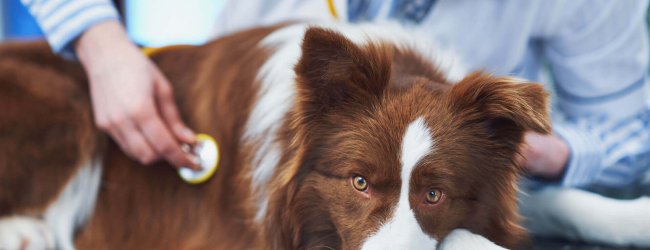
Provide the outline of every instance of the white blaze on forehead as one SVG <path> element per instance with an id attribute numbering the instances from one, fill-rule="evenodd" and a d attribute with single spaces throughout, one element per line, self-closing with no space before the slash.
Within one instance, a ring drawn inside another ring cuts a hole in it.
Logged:
<path id="1" fill-rule="evenodd" d="M 426 234 L 422 230 L 416 219 L 413 211 L 410 207 L 409 198 L 409 185 L 413 169 L 416 167 L 417 163 L 431 151 L 434 143 L 430 131 L 426 126 L 423 119 L 419 117 L 409 125 L 403 138 L 401 150 L 401 183 L 400 196 L 396 208 L 388 222 L 381 226 L 377 232 L 366 240 L 362 247 L 363 250 L 380 249 L 435 249 L 437 241 Z"/>

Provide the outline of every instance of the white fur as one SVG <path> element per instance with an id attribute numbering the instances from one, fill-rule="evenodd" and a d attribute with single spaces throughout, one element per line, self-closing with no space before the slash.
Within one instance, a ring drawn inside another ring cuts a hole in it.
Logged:
<path id="1" fill-rule="evenodd" d="M 66 186 L 55 202 L 48 207 L 44 215 L 45 222 L 52 231 L 56 240 L 57 249 L 74 249 L 74 231 L 84 224 L 93 211 L 97 196 L 101 179 L 102 163 L 101 158 L 98 157 L 85 163 Z"/>
<path id="2" fill-rule="evenodd" d="M 417 165 L 417 163 L 431 151 L 434 144 L 431 135 L 422 118 L 418 118 L 409 125 L 404 136 L 402 144 L 401 161 L 402 165 L 401 172 L 401 187 L 399 200 L 397 206 L 388 222 L 381 226 L 378 231 L 367 239 L 362 246 L 363 250 L 380 249 L 434 249 L 437 243 L 436 239 L 430 237 L 423 232 L 410 206 L 409 199 L 409 187 L 412 171 Z"/>
<path id="3" fill-rule="evenodd" d="M 520 207 L 522 214 L 527 218 L 526 226 L 530 232 L 542 236 L 554 236 L 585 241 L 591 243 L 621 246 L 650 247 L 650 197 L 643 197 L 633 200 L 620 200 L 604 197 L 591 192 L 574 189 L 547 188 L 537 192 L 532 192 L 528 195 L 521 195 Z"/>
<path id="4" fill-rule="evenodd" d="M 474 234 L 469 231 L 465 229 L 455 229 L 443 240 L 439 246 L 439 250 L 503 250 L 506 249 L 497 245 L 485 238 L 480 235 Z"/>
<path id="5" fill-rule="evenodd" d="M 371 41 L 376 42 L 383 41 L 393 43 L 401 47 L 414 49 L 420 53 L 425 59 L 429 59 L 446 77 L 449 81 L 454 83 L 465 77 L 466 69 L 455 56 L 438 48 L 434 43 L 424 39 L 419 39 L 417 35 L 409 32 L 395 24 L 371 24 L 354 26 L 339 24 L 296 24 L 277 30 L 261 41 L 260 47 L 275 49 L 275 51 L 259 71 L 257 78 L 260 83 L 258 96 L 245 129 L 244 139 L 245 143 L 254 143 L 259 145 L 252 160 L 252 183 L 254 192 L 260 196 L 256 218 L 258 222 L 266 215 L 267 199 L 262 197 L 269 195 L 263 189 L 275 172 L 282 150 L 277 143 L 277 133 L 283 119 L 294 103 L 295 95 L 295 76 L 294 67 L 300 57 L 302 40 L 308 26 L 318 26 L 332 29 L 341 33 L 352 41 L 360 45 L 364 45 Z"/>
<path id="6" fill-rule="evenodd" d="M 294 101 L 295 91 L 295 73 L 293 69 L 301 54 L 300 44 L 302 35 L 296 35 L 304 33 L 304 27 L 292 26 L 277 31 L 268 36 L 261 42 L 260 46 L 277 50 L 262 67 L 257 77 L 260 81 L 258 100 L 253 108 L 245 131 L 244 140 L 252 142 L 260 143 L 254 156 L 252 164 L 254 168 L 252 174 L 253 191 L 260 196 L 260 202 L 255 220 L 259 222 L 265 217 L 268 198 L 266 192 L 263 188 L 272 176 L 281 156 L 281 150 L 277 142 L 277 134 L 282 122 Z"/>
<path id="7" fill-rule="evenodd" d="M 257 77 L 260 83 L 258 99 L 251 113 L 244 135 L 245 140 L 261 143 L 253 159 L 253 166 L 256 166 L 252 174 L 255 191 L 265 185 L 273 174 L 281 153 L 276 141 L 277 132 L 281 125 L 282 120 L 293 104 L 295 93 L 295 73 L 293 69 L 300 56 L 300 39 L 295 39 L 296 33 L 303 34 L 305 28 L 292 26 L 272 33 L 261 42 L 261 47 L 276 49 L 269 59 L 261 68 Z"/>
<path id="8" fill-rule="evenodd" d="M 0 249 L 4 250 L 21 249 L 31 250 L 50 249 L 54 249 L 55 245 L 54 237 L 50 229 L 40 220 L 30 217 L 15 216 L 9 217 L 0 218 Z"/>

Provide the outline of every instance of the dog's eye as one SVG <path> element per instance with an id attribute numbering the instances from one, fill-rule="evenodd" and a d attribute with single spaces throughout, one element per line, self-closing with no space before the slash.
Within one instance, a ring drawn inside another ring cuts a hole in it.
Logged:
<path id="1" fill-rule="evenodd" d="M 443 195 L 442 191 L 438 189 L 430 189 L 426 194 L 426 199 L 427 203 L 432 204 L 437 204 L 441 199 Z"/>
<path id="2" fill-rule="evenodd" d="M 353 186 L 356 190 L 363 192 L 367 190 L 368 186 L 367 180 L 364 177 L 360 176 L 356 176 L 352 178 Z"/>

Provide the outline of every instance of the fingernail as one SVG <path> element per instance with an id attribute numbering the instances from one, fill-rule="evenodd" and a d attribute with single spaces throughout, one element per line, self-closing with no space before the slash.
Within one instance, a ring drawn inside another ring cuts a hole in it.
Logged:
<path id="1" fill-rule="evenodd" d="M 182 144 L 181 146 L 181 150 L 186 153 L 189 154 L 193 153 L 191 151 L 191 146 L 188 144 Z"/>
<path id="2" fill-rule="evenodd" d="M 195 156 L 191 156 L 190 159 L 191 160 L 193 165 L 193 169 L 194 169 L 198 170 L 202 168 L 200 164 L 200 162 L 199 158 Z"/>

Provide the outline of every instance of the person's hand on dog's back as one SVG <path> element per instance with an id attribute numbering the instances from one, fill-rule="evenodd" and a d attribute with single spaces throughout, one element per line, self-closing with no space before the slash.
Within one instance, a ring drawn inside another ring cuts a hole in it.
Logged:
<path id="1" fill-rule="evenodd" d="M 75 45 L 76 54 L 84 67 L 89 79 L 95 121 L 98 127 L 111 135 L 128 155 L 144 164 L 148 164 L 163 158 L 176 167 L 186 166 L 197 167 L 197 159 L 182 150 L 180 144 L 184 143 L 193 144 L 195 139 L 194 133 L 181 121 L 173 96 L 171 85 L 153 63 L 141 53 L 137 47 L 129 40 L 124 29 L 118 21 L 108 21 L 93 26 L 81 35 Z"/>

